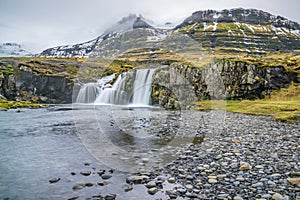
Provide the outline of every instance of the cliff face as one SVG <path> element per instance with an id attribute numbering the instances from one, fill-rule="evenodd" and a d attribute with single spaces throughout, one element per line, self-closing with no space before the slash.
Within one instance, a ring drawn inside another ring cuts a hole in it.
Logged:
<path id="1" fill-rule="evenodd" d="M 195 68 L 185 64 L 172 63 L 172 72 L 168 69 L 162 69 L 157 71 L 154 77 L 153 92 L 152 98 L 154 104 L 159 104 L 167 108 L 177 108 L 179 105 L 179 101 L 187 100 L 189 102 L 196 100 L 219 99 L 232 99 L 239 100 L 248 99 L 263 98 L 271 94 L 272 90 L 277 90 L 281 88 L 288 87 L 292 81 L 299 82 L 296 72 L 287 72 L 284 67 L 262 67 L 242 62 L 223 60 L 210 64 L 203 68 Z M 177 91 L 181 86 L 181 92 Z"/>
<path id="2" fill-rule="evenodd" d="M 8 67 L 13 67 L 13 71 L 9 73 L 2 71 L 0 77 L 0 94 L 2 99 L 15 100 L 24 100 L 33 102 L 44 103 L 72 103 L 73 82 L 70 78 L 66 76 L 56 75 L 48 75 L 34 71 L 33 69 L 26 65 L 13 63 L 9 64 L 1 63 L 1 69 L 6 71 Z"/>
<path id="3" fill-rule="evenodd" d="M 181 101 L 193 102 L 197 100 L 214 99 L 248 99 L 263 98 L 271 94 L 272 91 L 289 86 L 293 82 L 300 82 L 296 72 L 288 71 L 282 66 L 265 67 L 240 61 L 234 61 L 226 59 L 222 59 L 200 68 L 186 64 L 175 62 L 157 70 L 153 76 L 152 101 L 153 104 L 159 104 L 167 108 L 178 108 Z M 0 63 L 0 99 L 17 100 L 27 100 L 32 102 L 45 103 L 72 103 L 72 96 L 74 85 L 76 64 L 72 67 L 71 63 L 64 64 L 60 63 L 53 64 L 46 62 L 34 62 L 30 61 L 26 62 L 13 63 L 5 62 Z M 73 75 L 66 71 L 67 69 L 73 71 Z M 132 82 L 128 80 L 128 85 Z"/>

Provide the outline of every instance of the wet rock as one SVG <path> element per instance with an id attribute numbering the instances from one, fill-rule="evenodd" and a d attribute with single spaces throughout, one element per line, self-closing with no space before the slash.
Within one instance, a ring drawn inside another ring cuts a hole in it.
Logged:
<path id="1" fill-rule="evenodd" d="M 188 191 L 184 188 L 180 187 L 181 188 L 177 188 L 177 192 L 181 193 L 179 194 L 184 194 Z"/>
<path id="2" fill-rule="evenodd" d="M 109 174 L 102 174 L 101 177 L 102 179 L 107 180 L 105 179 L 109 179 L 113 176 Z"/>
<path id="3" fill-rule="evenodd" d="M 95 184 L 91 183 L 86 183 L 85 186 L 87 187 L 91 187 Z"/>
<path id="4" fill-rule="evenodd" d="M 104 199 L 107 200 L 115 200 L 117 195 L 115 194 L 108 194 L 106 195 L 105 195 Z"/>
<path id="5" fill-rule="evenodd" d="M 87 176 L 91 175 L 91 171 L 83 171 L 79 173 L 83 175 L 83 176 Z"/>
<path id="6" fill-rule="evenodd" d="M 83 184 L 79 183 L 79 184 L 74 185 L 72 189 L 75 190 L 80 190 L 84 188 L 85 188 L 85 184 Z"/>
<path id="7" fill-rule="evenodd" d="M 131 176 L 127 178 L 126 182 L 129 183 L 140 184 L 145 182 L 149 180 L 149 176 L 143 175 L 139 176 L 135 175 L 136 176 Z"/>
<path id="8" fill-rule="evenodd" d="M 185 188 L 190 191 L 194 189 L 192 188 L 194 188 L 192 184 L 189 184 L 185 185 Z"/>
<path id="9" fill-rule="evenodd" d="M 168 178 L 168 182 L 171 183 L 175 183 L 176 181 L 177 180 L 173 177 L 169 177 L 171 178 Z"/>
<path id="10" fill-rule="evenodd" d="M 156 187 L 156 182 L 155 181 L 151 181 L 149 182 L 145 185 L 148 189 L 149 188 Z"/>
<path id="11" fill-rule="evenodd" d="M 71 172 L 72 177 L 73 176 L 77 174 L 75 172 Z"/>
<path id="12" fill-rule="evenodd" d="M 100 186 L 104 186 L 110 184 L 106 181 L 103 181 L 96 183 Z"/>
<path id="13" fill-rule="evenodd" d="M 133 189 L 133 187 L 131 185 L 127 184 L 122 187 L 125 192 L 127 192 Z"/>
<path id="14" fill-rule="evenodd" d="M 155 187 L 151 187 L 153 188 L 149 188 L 148 191 L 149 194 L 153 195 L 159 190 Z"/>
<path id="15" fill-rule="evenodd" d="M 171 199 L 176 199 L 177 197 L 176 191 L 172 190 L 167 190 L 166 193 Z"/>
<path id="16" fill-rule="evenodd" d="M 60 178 L 53 178 L 49 180 L 49 183 L 53 184 L 51 183 L 55 183 L 61 180 L 60 179 Z"/>

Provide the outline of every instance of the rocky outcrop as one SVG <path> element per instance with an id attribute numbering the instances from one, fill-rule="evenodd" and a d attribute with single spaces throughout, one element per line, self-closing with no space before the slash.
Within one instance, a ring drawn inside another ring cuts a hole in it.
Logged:
<path id="1" fill-rule="evenodd" d="M 32 102 L 45 103 L 72 103 L 73 81 L 69 78 L 64 76 L 58 75 L 47 75 L 39 73 L 33 70 L 29 67 L 22 64 L 15 64 L 14 69 L 14 73 L 8 74 L 2 73 L 0 76 L 0 95 L 4 98 L 8 100 L 24 100 Z"/>
<path id="2" fill-rule="evenodd" d="M 157 70 L 154 76 L 153 89 L 152 95 L 153 103 L 161 105 L 164 107 L 173 109 L 178 107 L 183 101 L 192 102 L 195 100 L 222 99 L 220 100 L 231 99 L 238 100 L 264 98 L 272 93 L 272 91 L 287 87 L 291 84 L 292 81 L 297 82 L 297 74 L 293 72 L 288 72 L 282 66 L 274 67 L 262 67 L 244 62 L 243 62 L 225 60 L 220 60 L 201 68 L 192 67 L 187 64 L 174 63 L 168 68 Z"/>

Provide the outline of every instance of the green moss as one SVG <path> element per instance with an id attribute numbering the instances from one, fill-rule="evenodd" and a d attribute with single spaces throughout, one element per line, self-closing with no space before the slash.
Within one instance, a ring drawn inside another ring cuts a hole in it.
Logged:
<path id="1" fill-rule="evenodd" d="M 45 104 L 38 104 L 25 101 L 12 101 L 4 100 L 0 100 L 0 108 L 8 109 L 21 108 L 39 108 L 44 107 L 47 105 Z"/>
<path id="2" fill-rule="evenodd" d="M 10 75 L 14 74 L 14 70 L 12 65 L 11 64 L 7 64 L 4 69 L 2 69 L 1 68 L 0 73 L 6 75 Z"/>

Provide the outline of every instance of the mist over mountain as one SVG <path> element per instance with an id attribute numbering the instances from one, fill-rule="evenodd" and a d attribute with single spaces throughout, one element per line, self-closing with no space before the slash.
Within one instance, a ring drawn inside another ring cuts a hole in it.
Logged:
<path id="1" fill-rule="evenodd" d="M 174 28 L 170 29 L 170 24 L 166 22 L 166 26 L 157 26 L 150 20 L 146 19 L 140 15 L 131 14 L 114 24 L 101 35 L 94 39 L 87 42 L 73 45 L 67 45 L 46 49 L 39 55 L 54 57 L 92 57 L 124 50 L 139 47 L 139 45 L 145 45 L 148 47 L 155 46 L 160 42 L 164 40 L 170 35 L 177 32 L 184 34 L 199 43 L 199 46 L 213 53 L 217 51 L 219 52 L 234 53 L 245 52 L 251 54 L 263 54 L 270 52 L 282 50 L 288 52 L 300 49 L 300 25 L 296 22 L 292 21 L 280 16 L 276 16 L 261 10 L 237 8 L 228 10 L 226 9 L 221 11 L 209 10 L 195 12 Z"/>
<path id="2" fill-rule="evenodd" d="M 12 42 L 6 42 L 8 43 L 4 43 L 0 44 L 0 57 L 15 56 L 15 57 L 32 56 L 33 54 L 23 48 L 20 44 Z"/>

